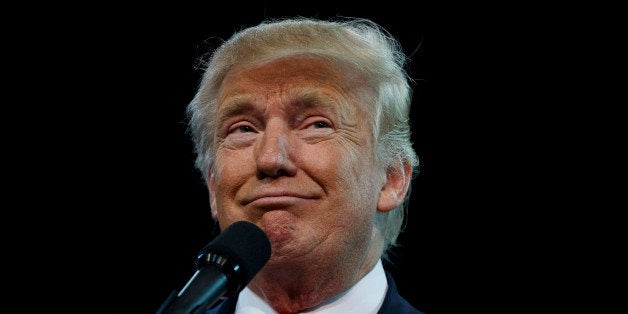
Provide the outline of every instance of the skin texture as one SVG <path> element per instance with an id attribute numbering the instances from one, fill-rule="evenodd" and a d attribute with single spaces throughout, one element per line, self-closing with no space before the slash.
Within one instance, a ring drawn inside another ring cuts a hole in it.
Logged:
<path id="1" fill-rule="evenodd" d="M 302 55 L 283 58 L 256 65 L 239 65 L 230 70 L 219 90 L 215 162 L 210 172 L 208 184 L 212 217 L 218 221 L 222 230 L 236 221 L 244 220 L 254 223 L 264 230 L 271 242 L 272 252 L 270 260 L 249 284 L 250 289 L 265 300 L 279 313 L 294 313 L 314 306 L 345 291 L 362 278 L 377 262 L 382 252 L 383 242 L 375 221 L 377 212 L 390 211 L 401 202 L 409 181 L 409 171 L 403 174 L 378 166 L 373 153 L 371 106 L 368 101 L 372 95 L 366 80 L 348 67 L 334 65 L 318 57 Z"/>

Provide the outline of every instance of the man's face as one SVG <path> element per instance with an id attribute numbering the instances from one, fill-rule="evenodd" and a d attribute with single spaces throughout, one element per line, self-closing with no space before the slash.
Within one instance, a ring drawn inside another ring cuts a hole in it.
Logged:
<path id="1" fill-rule="evenodd" d="M 372 236 L 374 215 L 377 209 L 379 194 L 386 177 L 384 171 L 379 169 L 374 161 L 371 114 L 365 80 L 346 68 L 332 66 L 318 58 L 302 56 L 277 60 L 252 67 L 237 67 L 231 70 L 221 86 L 218 102 L 215 163 L 211 171 L 208 183 L 212 216 L 218 220 L 222 229 L 239 220 L 251 221 L 263 229 L 271 240 L 272 254 L 269 264 L 290 260 L 307 260 L 319 256 L 334 256 L 346 262 L 359 260 L 364 257 Z"/>

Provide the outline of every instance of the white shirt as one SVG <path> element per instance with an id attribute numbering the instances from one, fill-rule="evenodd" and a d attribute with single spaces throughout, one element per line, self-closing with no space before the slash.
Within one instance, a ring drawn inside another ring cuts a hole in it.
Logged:
<path id="1" fill-rule="evenodd" d="M 369 273 L 368 273 L 350 289 L 331 299 L 324 302 L 316 307 L 298 313 L 319 314 L 346 313 L 371 313 L 376 314 L 383 302 L 388 288 L 387 282 L 381 259 Z M 235 314 L 278 314 L 267 303 L 253 292 L 247 286 L 240 292 L 236 306 Z"/>

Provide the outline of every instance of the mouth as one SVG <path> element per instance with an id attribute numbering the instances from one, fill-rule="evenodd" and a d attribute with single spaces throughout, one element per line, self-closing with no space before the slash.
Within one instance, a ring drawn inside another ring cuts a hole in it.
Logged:
<path id="1" fill-rule="evenodd" d="M 273 207 L 284 207 L 298 204 L 298 203 L 312 199 L 313 197 L 301 194 L 295 193 L 290 193 L 282 192 L 280 193 L 270 193 L 257 195 L 248 199 L 244 200 L 243 205 L 250 205 L 258 207 L 262 207 L 266 208 Z"/>

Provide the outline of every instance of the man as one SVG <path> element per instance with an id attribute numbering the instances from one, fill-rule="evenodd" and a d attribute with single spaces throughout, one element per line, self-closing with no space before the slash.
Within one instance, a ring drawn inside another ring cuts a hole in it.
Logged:
<path id="1" fill-rule="evenodd" d="M 212 54 L 198 91 L 188 108 L 190 127 L 197 155 L 196 166 L 201 172 L 209 191 L 212 216 L 223 230 L 235 222 L 248 221 L 260 227 L 270 240 L 272 251 L 269 261 L 236 298 L 227 299 L 215 305 L 208 313 L 421 313 L 398 294 L 392 277 L 384 271 L 382 263 L 388 249 L 394 246 L 402 225 L 411 179 L 419 164 L 410 140 L 409 113 L 411 98 L 410 81 L 404 69 L 406 58 L 396 41 L 378 25 L 366 19 L 346 19 L 331 21 L 299 18 L 269 21 L 236 33 Z"/>

